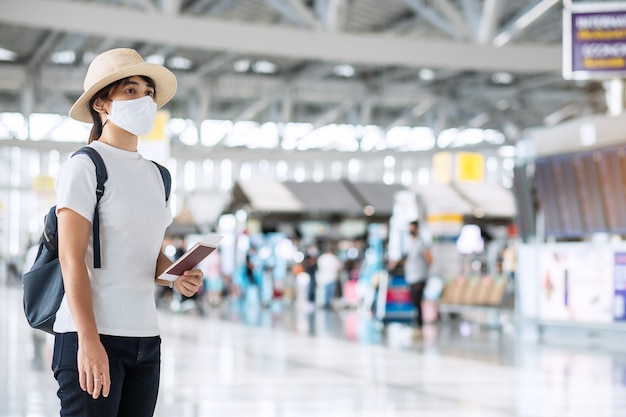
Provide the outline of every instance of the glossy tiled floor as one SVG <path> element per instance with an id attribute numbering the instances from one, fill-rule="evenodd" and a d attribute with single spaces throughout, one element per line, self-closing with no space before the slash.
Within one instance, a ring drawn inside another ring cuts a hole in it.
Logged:
<path id="1" fill-rule="evenodd" d="M 515 341 L 509 333 L 483 332 L 469 325 L 450 324 L 427 328 L 424 342 L 412 344 L 406 328 L 400 325 L 389 325 L 384 335 L 365 317 L 354 311 L 336 313 L 293 308 L 260 310 L 232 307 L 209 310 L 203 318 L 194 313 L 176 314 L 162 310 L 163 364 L 161 389 L 156 416 L 277 417 L 352 417 L 471 417 L 626 416 L 626 353 L 540 346 Z M 55 382 L 49 370 L 51 340 L 30 330 L 22 317 L 20 288 L 0 286 L 0 416 L 45 417 L 58 415 Z"/>

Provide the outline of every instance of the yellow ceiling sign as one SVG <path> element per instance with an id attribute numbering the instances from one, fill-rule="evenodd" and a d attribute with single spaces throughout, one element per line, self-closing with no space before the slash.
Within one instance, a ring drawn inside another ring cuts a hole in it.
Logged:
<path id="1" fill-rule="evenodd" d="M 485 159 L 483 155 L 479 153 L 469 152 L 459 152 L 456 156 L 456 179 L 460 182 L 483 182 L 485 175 Z"/>
<path id="2" fill-rule="evenodd" d="M 434 154 L 432 159 L 433 179 L 434 184 L 449 184 L 452 180 L 452 170 L 453 166 L 452 161 L 452 154 L 449 152 L 439 152 Z"/>

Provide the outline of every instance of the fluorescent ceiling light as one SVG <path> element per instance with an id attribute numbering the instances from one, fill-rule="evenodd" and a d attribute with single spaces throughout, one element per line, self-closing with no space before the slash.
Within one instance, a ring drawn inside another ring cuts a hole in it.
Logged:
<path id="1" fill-rule="evenodd" d="M 243 59 L 237 61 L 233 63 L 233 70 L 236 72 L 242 73 L 248 71 L 250 68 L 250 61 L 245 59 Z"/>
<path id="2" fill-rule="evenodd" d="M 165 59 L 163 55 L 159 54 L 155 54 L 148 56 L 145 60 L 146 62 L 154 64 L 163 65 L 165 61 Z"/>
<path id="3" fill-rule="evenodd" d="M 191 69 L 193 65 L 192 61 L 186 58 L 180 56 L 176 56 L 168 59 L 168 66 L 174 69 L 187 70 Z"/>
<path id="4" fill-rule="evenodd" d="M 272 74 L 276 73 L 278 68 L 277 65 L 271 62 L 263 60 L 260 60 L 255 62 L 252 67 L 253 71 L 257 73 L 266 74 Z"/>
<path id="5" fill-rule="evenodd" d="M 6 49 L 0 47 L 0 61 L 14 61 L 17 59 L 18 55 L 16 52 Z"/>
<path id="6" fill-rule="evenodd" d="M 187 129 L 188 125 L 187 121 L 186 119 L 178 118 L 172 118 L 167 124 L 168 129 L 170 134 L 178 135 L 185 131 Z"/>
<path id="7" fill-rule="evenodd" d="M 508 85 L 512 83 L 514 79 L 513 75 L 507 72 L 501 72 L 503 71 L 499 72 L 496 72 L 492 74 L 492 81 L 497 84 Z"/>
<path id="8" fill-rule="evenodd" d="M 341 64 L 343 65 L 338 65 L 334 67 L 334 72 L 337 76 L 342 77 L 349 78 L 354 76 L 355 74 L 355 70 L 353 66 L 345 64 Z"/>
<path id="9" fill-rule="evenodd" d="M 423 68 L 419 70 L 418 74 L 419 78 L 425 81 L 430 81 L 434 79 L 436 74 L 435 73 L 432 69 L 428 68 Z"/>
<path id="10" fill-rule="evenodd" d="M 498 149 L 498 152 L 501 157 L 506 158 L 512 158 L 516 156 L 516 149 L 514 146 L 510 146 L 506 145 L 508 146 L 503 146 Z"/>
<path id="11" fill-rule="evenodd" d="M 53 53 L 51 57 L 51 61 L 56 64 L 72 64 L 75 62 L 76 56 L 74 51 L 71 51 L 67 50 L 65 51 L 60 51 Z"/>

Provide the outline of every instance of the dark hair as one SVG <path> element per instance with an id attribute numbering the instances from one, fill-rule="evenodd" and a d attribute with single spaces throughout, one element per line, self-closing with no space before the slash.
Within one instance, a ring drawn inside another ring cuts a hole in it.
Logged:
<path id="1" fill-rule="evenodd" d="M 416 220 L 412 221 L 409 224 L 418 228 L 419 228 L 419 222 Z"/>
<path id="2" fill-rule="evenodd" d="M 92 129 L 91 129 L 88 142 L 89 144 L 97 140 L 101 137 L 104 125 L 101 120 L 100 115 L 93 107 L 93 103 L 98 99 L 107 99 L 113 90 L 130 78 L 131 77 L 126 77 L 109 84 L 93 95 L 88 104 L 89 110 L 92 117 L 93 123 Z M 155 82 L 152 78 L 145 76 L 140 76 L 143 80 L 152 85 L 155 86 Z M 156 87 L 154 87 L 154 95 L 156 98 Z"/>

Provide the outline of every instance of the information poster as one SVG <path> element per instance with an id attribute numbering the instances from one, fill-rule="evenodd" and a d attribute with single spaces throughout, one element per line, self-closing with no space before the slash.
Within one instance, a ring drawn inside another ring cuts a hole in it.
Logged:
<path id="1" fill-rule="evenodd" d="M 614 318 L 614 252 L 609 246 L 597 246 L 586 244 L 576 244 L 566 245 L 546 245 L 541 249 L 540 264 L 540 318 L 545 320 L 603 323 L 611 323 Z"/>
<path id="2" fill-rule="evenodd" d="M 564 10 L 563 33 L 564 59 L 563 74 L 566 79 L 604 79 L 626 75 L 626 7 L 623 2 L 590 2 L 575 4 Z"/>

